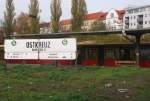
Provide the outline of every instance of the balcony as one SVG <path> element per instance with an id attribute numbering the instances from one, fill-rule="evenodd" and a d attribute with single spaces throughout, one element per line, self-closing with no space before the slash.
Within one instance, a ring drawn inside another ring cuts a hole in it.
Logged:
<path id="1" fill-rule="evenodd" d="M 129 29 L 129 26 L 127 25 L 125 25 L 125 29 Z"/>
<path id="2" fill-rule="evenodd" d="M 143 18 L 142 17 L 138 17 L 137 22 L 143 22 Z"/>
<path id="3" fill-rule="evenodd" d="M 137 25 L 137 29 L 142 29 L 143 27 L 143 25 Z"/>
<path id="4" fill-rule="evenodd" d="M 127 18 L 125 21 L 126 24 L 129 24 L 129 20 Z"/>

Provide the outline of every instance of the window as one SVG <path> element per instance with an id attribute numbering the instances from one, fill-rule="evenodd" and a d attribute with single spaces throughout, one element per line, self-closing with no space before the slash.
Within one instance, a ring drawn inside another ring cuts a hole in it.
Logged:
<path id="1" fill-rule="evenodd" d="M 120 56 L 119 60 L 134 60 L 135 58 L 135 53 L 134 49 L 126 48 L 120 48 L 119 52 L 119 56 Z"/>
<path id="2" fill-rule="evenodd" d="M 144 60 L 150 60 L 150 54 L 149 56 L 150 52 L 150 49 L 146 48 L 145 49 L 141 49 L 141 59 Z"/>
<path id="3" fill-rule="evenodd" d="M 145 24 L 147 24 L 147 21 L 145 21 Z"/>
<path id="4" fill-rule="evenodd" d="M 144 12 L 145 10 L 145 8 L 142 8 L 141 7 L 140 12 Z"/>
<path id="5" fill-rule="evenodd" d="M 145 14 L 145 17 L 147 17 L 147 14 Z"/>
<path id="6" fill-rule="evenodd" d="M 114 13 L 111 13 L 111 18 L 115 17 L 114 16 Z"/>
<path id="7" fill-rule="evenodd" d="M 148 11 L 150 11 L 150 7 L 148 7 Z"/>
<path id="8" fill-rule="evenodd" d="M 85 59 L 93 59 L 97 60 L 98 56 L 98 53 L 97 48 L 88 48 L 84 51 L 86 51 L 85 54 Z"/>
<path id="9" fill-rule="evenodd" d="M 136 9 L 135 8 L 134 13 L 138 13 L 139 11 L 139 9 Z"/>
<path id="10" fill-rule="evenodd" d="M 114 59 L 115 58 L 114 54 L 114 50 L 109 48 L 105 49 L 105 59 Z"/>
<path id="11" fill-rule="evenodd" d="M 135 15 L 134 18 L 135 19 L 136 19 Z"/>
<path id="12" fill-rule="evenodd" d="M 132 22 L 131 25 L 132 27 Z"/>
<path id="13" fill-rule="evenodd" d="M 149 23 L 150 25 L 150 20 Z"/>
<path id="14" fill-rule="evenodd" d="M 133 12 L 133 10 L 131 10 L 131 15 Z"/>

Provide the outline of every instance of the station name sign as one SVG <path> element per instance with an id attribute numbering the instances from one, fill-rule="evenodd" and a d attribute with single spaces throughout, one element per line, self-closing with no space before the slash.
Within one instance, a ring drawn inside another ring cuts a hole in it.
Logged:
<path id="1" fill-rule="evenodd" d="M 75 38 L 62 38 L 60 39 L 6 39 L 4 44 L 5 48 L 4 47 L 5 55 L 5 59 L 41 59 L 59 60 L 72 60 L 76 59 L 76 53 L 77 49 L 76 40 Z"/>

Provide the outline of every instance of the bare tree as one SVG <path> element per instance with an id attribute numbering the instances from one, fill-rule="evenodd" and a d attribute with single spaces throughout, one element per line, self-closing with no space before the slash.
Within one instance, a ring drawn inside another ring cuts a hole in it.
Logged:
<path id="1" fill-rule="evenodd" d="M 29 34 L 30 32 L 30 16 L 29 18 L 28 14 L 22 12 L 17 18 L 16 20 L 16 24 L 15 29 L 18 34 Z"/>

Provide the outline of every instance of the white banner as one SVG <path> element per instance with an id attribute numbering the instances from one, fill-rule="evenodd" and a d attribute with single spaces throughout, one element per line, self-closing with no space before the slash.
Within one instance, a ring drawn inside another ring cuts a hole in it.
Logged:
<path id="1" fill-rule="evenodd" d="M 40 43 L 48 43 L 44 45 L 46 46 L 41 46 L 42 48 L 40 49 L 44 49 L 39 51 L 50 52 L 75 52 L 77 50 L 76 47 L 77 49 L 76 44 L 76 39 L 72 38 L 67 38 L 69 39 L 40 39 Z"/>
<path id="2" fill-rule="evenodd" d="M 58 59 L 61 60 L 67 60 L 65 59 L 69 60 L 67 59 L 71 60 L 75 60 L 76 58 L 76 53 L 74 52 L 57 52 L 59 53 L 55 52 L 50 52 L 48 53 L 40 53 L 40 54 L 39 58 L 43 60 L 45 59 L 58 60 Z"/>
<path id="3" fill-rule="evenodd" d="M 5 40 L 4 45 L 5 48 L 4 49 L 5 52 L 21 52 L 19 53 L 28 52 L 36 52 L 37 51 L 37 47 L 36 50 L 33 51 L 34 48 L 29 48 L 26 46 L 30 43 L 36 43 L 39 41 L 36 39 L 7 39 L 9 40 Z M 32 47 L 34 47 L 33 45 Z"/>
<path id="4" fill-rule="evenodd" d="M 77 51 L 76 43 L 76 39 L 74 38 L 63 38 L 59 39 L 9 39 L 5 40 L 5 46 L 4 44 L 5 50 L 5 59 L 50 59 L 54 60 L 55 59 L 60 60 L 64 59 L 62 60 L 74 60 L 76 57 L 76 49 Z"/>
<path id="5" fill-rule="evenodd" d="M 13 60 L 22 59 L 38 59 L 38 53 L 36 52 L 28 53 L 30 52 L 26 53 L 22 53 L 16 52 L 10 53 L 12 52 L 6 52 L 5 55 L 5 59 L 15 59 Z"/>

